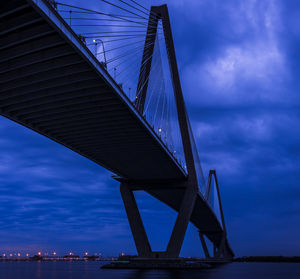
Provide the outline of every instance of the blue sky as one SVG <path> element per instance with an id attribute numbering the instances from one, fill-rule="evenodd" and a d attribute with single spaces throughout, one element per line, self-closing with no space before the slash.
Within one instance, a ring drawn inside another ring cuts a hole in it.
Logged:
<path id="1" fill-rule="evenodd" d="M 300 231 L 300 187 L 300 133 L 299 129 L 300 113 L 299 79 L 300 67 L 300 4 L 297 0 L 281 1 L 264 0 L 228 1 L 207 0 L 183 1 L 167 1 L 169 8 L 182 85 L 204 171 L 207 177 L 209 169 L 216 169 L 219 179 L 225 216 L 231 245 L 237 255 L 296 255 L 300 249 L 298 238 Z M 0 126 L 0 246 L 3 251 L 28 251 L 32 253 L 40 251 L 65 253 L 69 251 L 111 254 L 121 252 L 136 253 L 119 192 L 119 185 L 110 176 L 109 172 L 69 150 L 21 126 L 1 117 Z M 176 214 L 144 193 L 138 193 L 137 197 L 151 242 L 155 249 L 164 249 Z M 202 253 L 196 230 L 190 225 L 181 255 L 198 255 Z M 87 5 L 98 6 L 97 2 L 91 0 Z M 150 5 L 150 1 L 144 1 L 143 5 Z"/>

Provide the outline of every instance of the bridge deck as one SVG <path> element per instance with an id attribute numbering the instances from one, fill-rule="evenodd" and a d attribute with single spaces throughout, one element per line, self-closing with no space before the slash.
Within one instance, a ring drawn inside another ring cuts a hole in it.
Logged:
<path id="1" fill-rule="evenodd" d="M 2 2 L 0 9 L 0 47 L 1 51 L 0 62 L 1 83 L 0 92 L 0 113 L 4 116 L 11 119 L 40 133 L 88 158 L 121 176 L 133 179 L 184 179 L 185 172 L 172 155 L 161 140 L 133 107 L 130 101 L 101 65 L 61 18 L 45 1 L 38 1 L 38 7 L 34 7 L 35 1 L 14 0 Z"/>
<path id="2" fill-rule="evenodd" d="M 187 177 L 185 172 L 152 129 L 136 110 L 120 88 L 69 27 L 46 1 L 36 0 L 12 0 L 3 2 L 0 7 L 0 114 L 37 132 L 69 148 L 100 165 L 125 178 L 133 180 L 183 180 Z M 210 208 L 199 193 L 191 220 L 194 225 L 201 230 L 216 244 L 220 243 L 222 236 L 222 229 L 219 222 Z M 182 190 L 161 190 L 148 190 L 149 193 L 178 211 L 180 207 L 183 194 Z"/>

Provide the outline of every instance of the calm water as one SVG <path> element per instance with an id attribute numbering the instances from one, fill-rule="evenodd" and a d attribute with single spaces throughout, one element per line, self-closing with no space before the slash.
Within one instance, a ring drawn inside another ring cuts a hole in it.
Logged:
<path id="1" fill-rule="evenodd" d="M 0 279 L 80 279 L 120 279 L 118 278 L 127 279 L 172 278 L 177 279 L 185 278 L 189 279 L 196 278 L 219 278 L 226 279 L 230 278 L 247 279 L 267 279 L 271 278 L 290 279 L 300 279 L 300 264 L 288 263 L 282 263 L 278 264 L 272 263 L 235 263 L 222 266 L 211 270 L 191 271 L 154 271 L 149 270 L 145 271 L 131 270 L 101 270 L 99 262 L 0 262 Z"/>

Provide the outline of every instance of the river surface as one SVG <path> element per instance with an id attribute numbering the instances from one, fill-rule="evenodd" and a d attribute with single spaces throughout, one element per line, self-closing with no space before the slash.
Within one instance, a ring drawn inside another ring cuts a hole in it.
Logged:
<path id="1" fill-rule="evenodd" d="M 96 279 L 143 279 L 158 278 L 163 279 L 167 278 L 182 279 L 190 279 L 197 278 L 210 279 L 214 278 L 231 279 L 267 279 L 271 278 L 278 279 L 300 279 L 300 263 L 234 263 L 221 266 L 213 269 L 201 270 L 178 270 L 174 271 L 154 270 L 114 270 L 100 269 L 102 262 L 18 262 L 14 262 L 0 262 L 0 279 Z"/>

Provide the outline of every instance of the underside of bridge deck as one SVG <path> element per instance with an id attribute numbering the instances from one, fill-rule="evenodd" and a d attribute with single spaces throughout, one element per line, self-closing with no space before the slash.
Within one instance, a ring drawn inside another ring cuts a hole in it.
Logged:
<path id="1" fill-rule="evenodd" d="M 138 112 L 134 109 L 133 105 L 119 87 L 71 29 L 47 2 L 39 2 L 44 4 L 45 8 L 41 9 L 34 5 L 34 1 L 18 0 L 1 2 L 0 11 L 0 49 L 1 53 L 0 60 L 1 85 L 0 90 L 0 114 L 42 134 L 88 158 L 117 174 L 127 178 L 136 179 L 185 179 L 185 172 L 161 140 Z M 52 22 L 45 12 L 47 8 L 51 14 Z"/>

